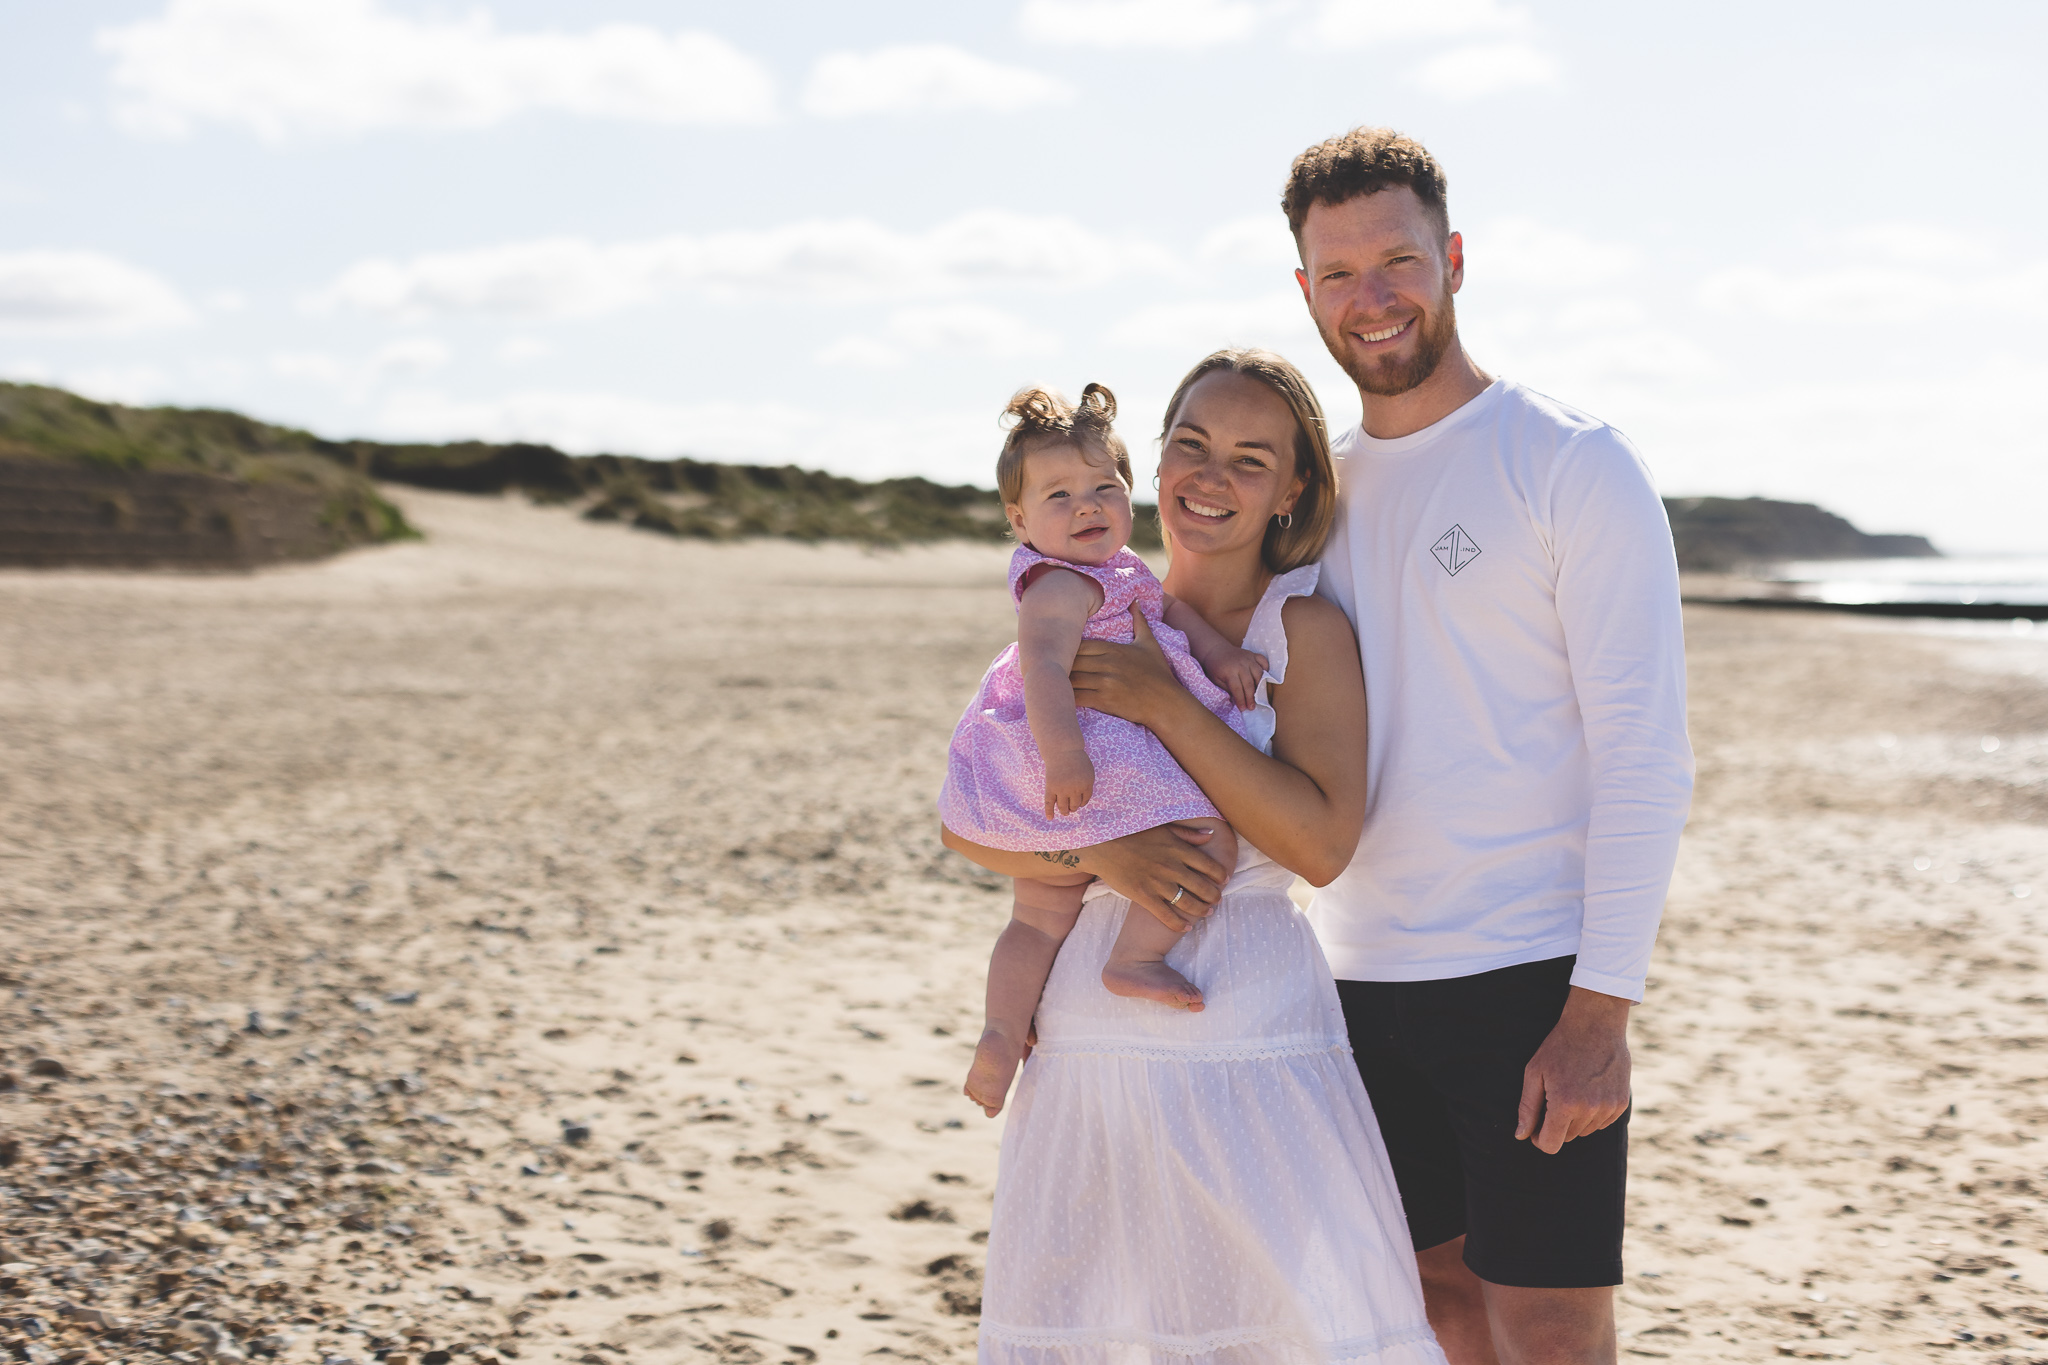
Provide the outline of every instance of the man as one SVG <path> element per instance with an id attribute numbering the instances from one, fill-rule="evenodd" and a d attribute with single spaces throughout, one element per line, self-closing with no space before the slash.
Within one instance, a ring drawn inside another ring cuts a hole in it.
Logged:
<path id="1" fill-rule="evenodd" d="M 1598 420 L 1479 369 L 1459 342 L 1453 300 L 1465 277 L 1462 237 L 1450 231 L 1443 173 L 1422 145 L 1385 129 L 1357 129 L 1297 157 L 1282 200 L 1300 252 L 1299 284 L 1325 345 L 1359 387 L 1363 423 L 1334 440 L 1342 493 L 1320 588 L 1357 626 L 1370 708 L 1367 822 L 1350 868 L 1318 895 L 1311 914 L 1338 982 L 1357 1061 L 1382 1126 L 1417 1252 L 1432 1322 L 1453 1365 L 1615 1359 L 1612 1287 L 1620 1281 L 1629 1087 L 1628 1012 L 1641 990 L 1692 789 L 1677 578 L 1669 527 L 1649 475 L 1628 440 Z"/>

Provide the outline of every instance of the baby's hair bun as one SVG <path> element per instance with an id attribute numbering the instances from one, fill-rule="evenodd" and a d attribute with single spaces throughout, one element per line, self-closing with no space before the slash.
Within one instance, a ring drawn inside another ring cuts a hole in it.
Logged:
<path id="1" fill-rule="evenodd" d="M 1028 386 L 1018 390 L 1010 399 L 1003 413 L 1004 424 L 1010 426 L 1021 437 L 1061 430 L 1067 425 L 1068 404 L 1061 394 L 1042 387 Z"/>
<path id="2" fill-rule="evenodd" d="M 1117 405 L 1113 394 L 1105 385 L 1090 382 L 1083 390 L 1080 402 L 1074 410 L 1073 417 L 1075 424 L 1101 428 L 1107 428 L 1113 424 L 1117 411 Z"/>
<path id="3" fill-rule="evenodd" d="M 1011 396 L 999 421 L 1009 430 L 997 468 L 997 485 L 1006 504 L 1018 501 L 1022 487 L 1024 454 L 1039 441 L 1076 441 L 1095 458 L 1113 466 L 1127 487 L 1133 484 L 1127 449 L 1112 427 L 1118 408 L 1112 391 L 1097 382 L 1087 384 L 1078 403 L 1070 402 L 1061 392 L 1042 386 L 1026 386 Z"/>

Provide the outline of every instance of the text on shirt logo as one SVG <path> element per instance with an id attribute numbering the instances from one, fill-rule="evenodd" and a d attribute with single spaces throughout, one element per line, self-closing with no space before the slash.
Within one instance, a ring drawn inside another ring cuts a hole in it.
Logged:
<path id="1" fill-rule="evenodd" d="M 1481 554 L 1481 549 L 1459 525 L 1455 525 L 1432 545 L 1432 553 L 1445 570 L 1454 576 Z"/>

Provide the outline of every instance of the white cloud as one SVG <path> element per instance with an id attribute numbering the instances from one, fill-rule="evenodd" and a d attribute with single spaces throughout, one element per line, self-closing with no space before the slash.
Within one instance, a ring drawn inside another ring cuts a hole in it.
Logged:
<path id="1" fill-rule="evenodd" d="M 1699 302 L 1710 311 L 1724 315 L 1757 317 L 1845 326 L 1913 322 L 1960 312 L 2048 318 L 2048 263 L 2034 263 L 1988 281 L 1973 271 L 1958 276 L 1882 266 L 1853 266 L 1795 274 L 1754 266 L 1733 267 L 1710 276 L 1698 287 Z"/>
<path id="2" fill-rule="evenodd" d="M 805 113 L 831 118 L 883 113 L 977 110 L 1008 112 L 1071 100 L 1073 90 L 1057 79 L 1029 69 L 1000 65 L 947 44 L 894 45 L 869 53 L 834 53 L 821 58 L 814 68 L 801 101 Z"/>
<path id="3" fill-rule="evenodd" d="M 116 258 L 90 251 L 26 251 L 0 254 L 0 330 L 10 331 L 118 333 L 191 321 L 196 313 L 176 290 L 156 276 Z"/>
<path id="4" fill-rule="evenodd" d="M 965 303 L 901 309 L 894 313 L 887 328 L 890 336 L 920 350 L 962 350 L 1003 359 L 1057 352 L 1060 340 L 1052 333 L 1033 327 L 1013 314 L 979 305 Z"/>
<path id="5" fill-rule="evenodd" d="M 1613 332 L 1640 327 L 1651 321 L 1648 310 L 1633 298 L 1597 297 L 1576 299 L 1559 309 L 1551 322 L 1560 333 Z"/>
<path id="6" fill-rule="evenodd" d="M 1008 312 L 976 304 L 960 303 L 898 309 L 891 316 L 879 336 L 847 336 L 825 347 L 817 357 L 822 364 L 863 368 L 892 368 L 905 364 L 912 352 L 942 352 L 1000 358 L 1016 358 L 1057 353 L 1060 338 Z"/>
<path id="7" fill-rule="evenodd" d="M 819 350 L 815 358 L 819 364 L 832 368 L 885 369 L 898 368 L 908 363 L 910 358 L 904 349 L 874 337 L 862 335 L 849 335 L 835 340 Z"/>
<path id="8" fill-rule="evenodd" d="M 1720 271 L 1701 282 L 1697 298 L 1707 310 L 1724 315 L 1825 322 L 1850 326 L 1917 320 L 1957 305 L 1957 290 L 1945 280 L 1888 267 L 1853 267 L 1792 275 L 1763 267 L 1743 266 Z"/>
<path id="9" fill-rule="evenodd" d="M 1001 438 L 993 407 L 985 412 L 919 410 L 858 417 L 824 414 L 778 403 L 671 403 L 611 393 L 580 391 L 526 391 L 485 398 L 458 398 L 426 389 L 394 393 L 381 407 L 373 424 L 395 440 L 472 439 L 545 442 L 574 453 L 617 453 L 663 458 L 685 455 L 728 461 L 799 464 L 867 478 L 922 474 L 952 482 L 988 482 Z"/>
<path id="10" fill-rule="evenodd" d="M 1970 233 L 1935 224 L 1908 222 L 1890 222 L 1860 226 L 1844 232 L 1838 245 L 1843 250 L 1900 264 L 1958 263 L 1989 264 L 1998 259 L 1992 243 L 1979 233 Z"/>
<path id="11" fill-rule="evenodd" d="M 140 405 L 162 402 L 173 389 L 171 377 L 158 367 L 146 363 L 123 365 L 93 365 L 62 369 L 33 358 L 18 358 L 3 367 L 5 376 L 13 381 L 59 387 L 78 395 L 101 401 Z"/>
<path id="12" fill-rule="evenodd" d="M 1109 329 L 1103 338 L 1112 345 L 1200 354 L 1228 345 L 1261 345 L 1284 351 L 1288 346 L 1322 345 L 1298 290 L 1291 287 L 1250 298 L 1169 304 L 1142 309 Z"/>
<path id="13" fill-rule="evenodd" d="M 815 221 L 762 230 L 697 236 L 681 235 L 601 246 L 582 238 L 561 238 L 424 255 L 402 262 L 379 258 L 358 263 L 308 301 L 315 311 L 338 307 L 398 317 L 470 313 L 533 316 L 589 315 L 617 310 L 690 285 L 731 293 L 785 292 L 845 299 L 890 294 L 931 294 L 1007 285 L 1067 287 L 1096 283 L 1118 275 L 1171 269 L 1168 253 L 1140 241 L 1102 237 L 1065 218 L 1030 217 L 998 209 L 964 214 L 923 232 L 902 232 L 863 220 Z"/>
<path id="14" fill-rule="evenodd" d="M 774 116 L 774 82 L 760 65 L 713 35 L 688 30 L 667 34 L 642 25 L 607 24 L 581 32 L 499 32 L 488 13 L 477 9 L 459 19 L 414 19 L 386 11 L 374 0 L 172 0 L 160 17 L 99 30 L 97 45 L 115 58 L 110 79 L 122 94 L 115 111 L 121 125 L 145 135 L 183 136 L 198 122 L 240 126 L 273 143 L 304 134 L 348 134 L 389 127 L 478 128 L 529 110 L 551 110 L 584 116 L 672 124 L 754 123 Z"/>
<path id="15" fill-rule="evenodd" d="M 1614 383 L 1674 382 L 1700 379 L 1717 373 L 1720 368 L 1712 355 L 1691 340 L 1667 329 L 1652 326 L 1576 328 L 1560 325 L 1559 331 L 1579 333 L 1532 348 L 1525 364 L 1515 367 L 1516 377 L 1530 380 L 1539 390 L 1553 382 L 1566 392 Z"/>
<path id="16" fill-rule="evenodd" d="M 1019 14 L 1019 28 L 1027 37 L 1046 42 L 1109 48 L 1155 47 L 1184 49 L 1214 46 L 1248 37 L 1262 21 L 1262 6 L 1241 0 L 1026 0 Z"/>
<path id="17" fill-rule="evenodd" d="M 271 372 L 283 378 L 308 380 L 338 387 L 349 384 L 355 368 L 347 362 L 324 352 L 282 352 L 270 357 L 269 366 Z"/>
<path id="18" fill-rule="evenodd" d="M 1843 326 L 1911 322 L 1954 314 L 2039 320 L 2048 317 L 2048 260 L 2019 259 L 1992 236 L 1935 223 L 1892 221 L 1810 233 L 1798 257 L 1802 270 L 1747 264 L 1719 270 L 1700 282 L 1695 296 L 1702 307 L 1716 314 Z"/>
<path id="19" fill-rule="evenodd" d="M 1627 244 L 1599 241 L 1528 218 L 1514 217 L 1494 221 L 1464 234 L 1468 288 L 1473 282 L 1500 283 L 1540 289 L 1577 290 L 1608 283 L 1635 273 L 1642 263 L 1641 253 Z"/>
<path id="20" fill-rule="evenodd" d="M 272 373 L 287 378 L 306 380 L 339 389 L 352 398 L 360 400 L 379 385 L 394 380 L 417 379 L 447 366 L 453 355 L 447 344 L 436 338 L 417 336 L 395 339 L 360 360 L 343 359 L 324 352 L 290 352 L 273 355 L 268 363 Z"/>
<path id="21" fill-rule="evenodd" d="M 1300 265 L 1299 254 L 1285 219 L 1277 210 L 1271 213 L 1229 221 L 1206 233 L 1196 253 L 1200 259 L 1211 264 L 1250 266 L 1264 270 L 1290 273 Z"/>
<path id="22" fill-rule="evenodd" d="M 451 349 L 439 339 L 425 337 L 401 338 L 385 345 L 371 356 L 368 366 L 372 375 L 381 378 L 387 375 L 410 376 L 422 375 L 444 367 L 452 357 Z"/>
<path id="23" fill-rule="evenodd" d="M 728 403 L 677 404 L 617 394 L 534 390 L 480 399 L 463 399 L 428 390 L 410 390 L 395 394 L 382 405 L 378 424 L 409 439 L 471 439 L 545 442 L 574 453 L 621 453 L 663 457 L 690 454 L 729 459 L 788 458 L 820 425 L 813 415 L 780 405 Z"/>
<path id="24" fill-rule="evenodd" d="M 518 365 L 546 358 L 555 352 L 554 346 L 541 338 L 524 335 L 509 337 L 496 350 L 495 354 L 500 363 L 508 365 Z"/>
<path id="25" fill-rule="evenodd" d="M 1526 9 L 1503 6 L 1495 0 L 1387 0 L 1324 0 L 1309 28 L 1309 35 L 1320 42 L 1345 46 L 1361 46 L 1405 41 L 1524 34 L 1533 30 L 1534 24 Z"/>
<path id="26" fill-rule="evenodd" d="M 1554 59 L 1535 47 L 1518 42 L 1457 47 L 1424 61 L 1415 71 L 1411 83 L 1430 94 L 1453 100 L 1471 100 L 1518 89 L 1551 86 L 1558 82 L 1560 71 Z"/>

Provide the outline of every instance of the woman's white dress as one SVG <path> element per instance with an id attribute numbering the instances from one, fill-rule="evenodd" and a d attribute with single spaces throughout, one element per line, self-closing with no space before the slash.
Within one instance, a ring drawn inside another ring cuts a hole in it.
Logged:
<path id="1" fill-rule="evenodd" d="M 1167 961 L 1203 990 L 1207 1008 L 1195 1016 L 1107 993 L 1098 976 L 1131 903 L 1097 884 L 1057 960 L 1037 1011 L 1038 1046 L 1025 1064 L 1007 1115 L 990 1236 L 979 1349 L 983 1365 L 1291 1365 L 1302 1362 L 1444 1365 L 1427 1321 L 1402 1209 L 1369 1102 L 1354 1065 L 1332 976 L 1309 925 L 1287 894 L 1293 876 L 1247 845 L 1217 908 L 1174 947 Z M 1285 679 L 1284 600 L 1314 590 L 1314 566 L 1275 578 L 1254 615 L 1244 646 L 1270 658 L 1269 679 Z M 1274 718 L 1261 683 L 1258 710 L 1246 717 L 1253 741 L 1269 752 Z"/>

